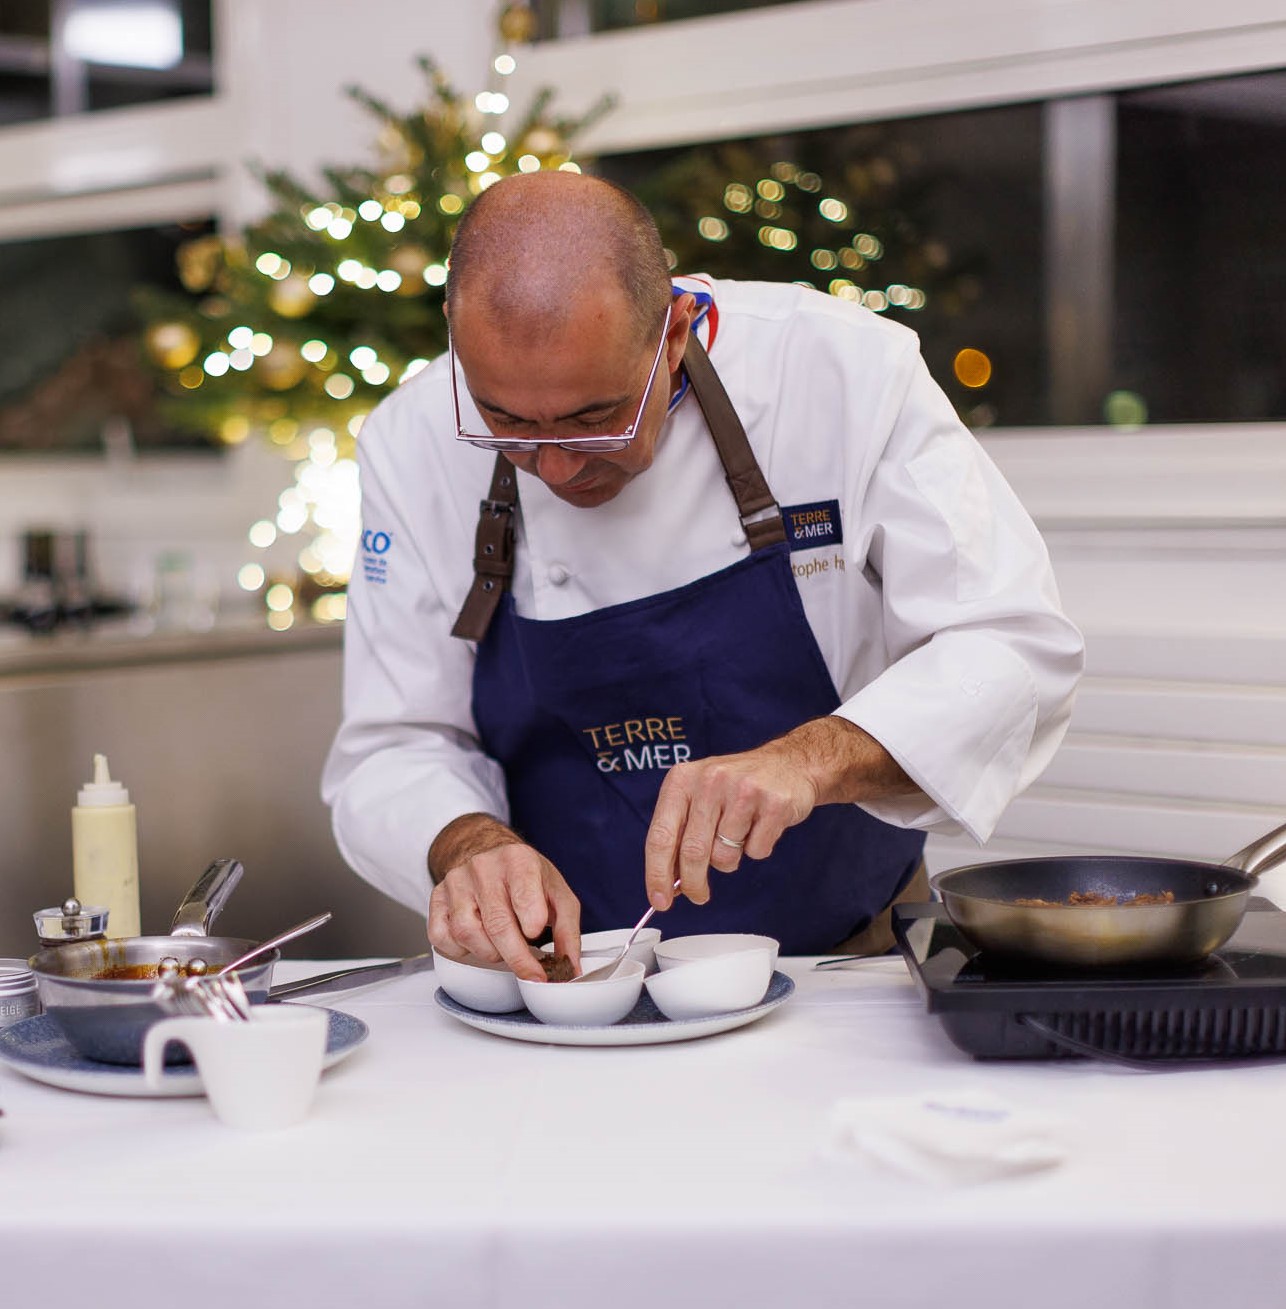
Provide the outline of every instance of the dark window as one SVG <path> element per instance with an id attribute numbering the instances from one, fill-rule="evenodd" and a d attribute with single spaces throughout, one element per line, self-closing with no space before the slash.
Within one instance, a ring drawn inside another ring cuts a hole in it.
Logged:
<path id="1" fill-rule="evenodd" d="M 1125 93 L 1118 97 L 1118 142 L 1114 366 L 1117 385 L 1144 397 L 1152 421 L 1181 422 L 1286 418 L 1286 146 L 1286 72 Z"/>
<path id="2" fill-rule="evenodd" d="M 653 210 L 679 270 L 746 279 L 799 281 L 852 298 L 859 292 L 879 311 L 917 330 L 929 366 L 967 420 L 977 426 L 1035 423 L 1043 390 L 1041 258 L 1041 110 L 1034 104 L 610 157 L 598 160 L 599 170 L 635 190 Z M 953 362 L 962 350 L 977 350 L 993 362 L 990 381 L 973 389 L 956 380 Z M 897 287 L 922 294 L 901 307 Z"/>
<path id="3" fill-rule="evenodd" d="M 1279 181 L 1286 161 L 1286 72 L 1272 72 L 1041 104 L 1015 105 L 606 157 L 598 169 L 634 189 L 652 207 L 679 268 L 722 276 L 807 282 L 865 302 L 916 329 L 931 369 L 967 421 L 976 427 L 1098 423 L 1118 424 L 1286 420 L 1286 190 Z M 847 268 L 834 263 L 861 233 L 876 238 L 880 255 Z M 896 303 L 891 286 L 923 291 L 923 306 Z M 818 212 L 824 198 L 842 206 L 829 218 Z"/>
<path id="4" fill-rule="evenodd" d="M 178 61 L 164 68 L 84 61 L 69 56 L 51 22 L 49 0 L 6 0 L 0 7 L 0 125 L 83 111 L 156 102 L 194 94 L 207 95 L 213 90 L 210 0 L 171 0 L 172 9 L 181 26 L 181 49 Z M 66 9 L 67 14 L 95 9 L 93 0 L 80 0 Z"/>
<path id="5" fill-rule="evenodd" d="M 0 244 L 0 453 L 92 453 L 117 444 L 130 444 L 139 451 L 213 448 L 209 434 L 182 430 L 173 418 L 179 404 L 167 408 L 157 385 L 157 370 L 148 363 L 141 338 L 144 319 L 134 300 L 138 286 L 150 286 L 185 295 L 174 264 L 177 246 L 213 226 L 202 224 L 93 233 Z"/>

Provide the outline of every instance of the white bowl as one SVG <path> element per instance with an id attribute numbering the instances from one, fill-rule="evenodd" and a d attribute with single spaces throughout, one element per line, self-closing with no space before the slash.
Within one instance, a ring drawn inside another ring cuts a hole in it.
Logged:
<path id="1" fill-rule="evenodd" d="M 518 980 L 504 962 L 491 963 L 470 958 L 462 961 L 450 959 L 440 953 L 435 953 L 434 968 L 440 986 L 456 1001 L 473 1009 L 489 1013 L 507 1013 L 523 1009 L 523 1001 L 518 989 Z"/>
<path id="2" fill-rule="evenodd" d="M 582 971 L 589 971 L 617 955 L 633 930 L 632 928 L 621 928 L 586 934 L 581 936 Z M 644 928 L 639 933 L 625 957 L 643 963 L 647 973 L 655 970 L 654 950 L 662 935 L 660 929 Z M 543 952 L 550 953 L 554 950 L 553 944 L 542 946 Z"/>
<path id="3" fill-rule="evenodd" d="M 774 961 L 772 949 L 762 948 L 741 950 L 676 964 L 646 979 L 644 983 L 652 1000 L 665 1016 L 673 1020 L 703 1018 L 752 1007 L 762 1001 L 771 982 Z"/>
<path id="4" fill-rule="evenodd" d="M 780 944 L 775 939 L 761 935 L 726 933 L 685 936 L 664 940 L 655 947 L 654 954 L 659 968 L 664 971 L 683 963 L 749 950 L 768 949 L 771 954 L 772 968 L 776 967 Z"/>
<path id="5" fill-rule="evenodd" d="M 606 1026 L 617 1022 L 628 1014 L 638 1001 L 644 981 L 644 965 L 636 960 L 627 960 L 621 964 L 616 976 L 598 981 L 557 983 L 515 979 L 522 1000 L 530 1012 L 542 1022 L 563 1026 Z"/>

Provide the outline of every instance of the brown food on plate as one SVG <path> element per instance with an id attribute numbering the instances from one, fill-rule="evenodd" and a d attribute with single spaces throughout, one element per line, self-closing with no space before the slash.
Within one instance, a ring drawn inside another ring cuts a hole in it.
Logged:
<path id="1" fill-rule="evenodd" d="M 547 980 L 551 982 L 565 982 L 573 980 L 575 976 L 575 972 L 568 955 L 557 953 L 542 952 L 537 956 L 545 972 Z"/>
<path id="2" fill-rule="evenodd" d="M 1176 899 L 1172 890 L 1159 893 L 1141 893 L 1131 897 L 1118 898 L 1113 896 L 1090 892 L 1072 892 L 1063 902 L 1037 898 L 1018 898 L 1010 903 L 1025 907 L 1116 907 L 1171 904 Z"/>

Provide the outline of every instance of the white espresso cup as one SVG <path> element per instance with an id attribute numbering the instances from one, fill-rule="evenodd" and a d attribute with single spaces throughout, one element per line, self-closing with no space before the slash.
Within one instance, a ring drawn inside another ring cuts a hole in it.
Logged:
<path id="1" fill-rule="evenodd" d="M 328 1013 L 320 1008 L 282 1004 L 253 1006 L 250 1021 L 225 1021 L 203 1016 L 167 1018 L 156 1023 L 147 1031 L 143 1051 L 143 1071 L 148 1086 L 158 1088 L 165 1077 L 164 1053 L 167 1042 L 176 1040 L 188 1047 L 215 1115 L 228 1126 L 252 1130 L 280 1129 L 303 1121 L 309 1112 L 323 1065 L 328 1029 Z"/>

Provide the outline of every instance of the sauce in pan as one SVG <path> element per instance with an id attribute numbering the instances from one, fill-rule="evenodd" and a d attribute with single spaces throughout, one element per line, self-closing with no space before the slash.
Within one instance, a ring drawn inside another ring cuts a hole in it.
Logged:
<path id="1" fill-rule="evenodd" d="M 112 981 L 129 980 L 156 980 L 158 976 L 158 963 L 145 963 L 144 964 L 114 965 L 90 975 L 86 980 L 108 980 Z M 204 975 L 200 969 L 196 975 L 181 966 L 177 975 L 181 976 Z M 204 971 L 208 973 L 217 971 L 220 965 L 215 965 Z"/>
<path id="2" fill-rule="evenodd" d="M 158 966 L 155 962 L 146 964 L 124 965 L 113 966 L 91 975 L 88 980 L 156 980 L 158 975 Z"/>
<path id="3" fill-rule="evenodd" d="M 1172 890 L 1161 893 L 1141 893 L 1126 897 L 1119 897 L 1091 892 L 1072 892 L 1065 900 L 1059 901 L 1036 898 L 1018 898 L 1011 902 L 1015 905 L 1027 907 L 1052 907 L 1056 906 L 1087 907 L 1119 907 L 1172 904 L 1176 898 Z"/>

